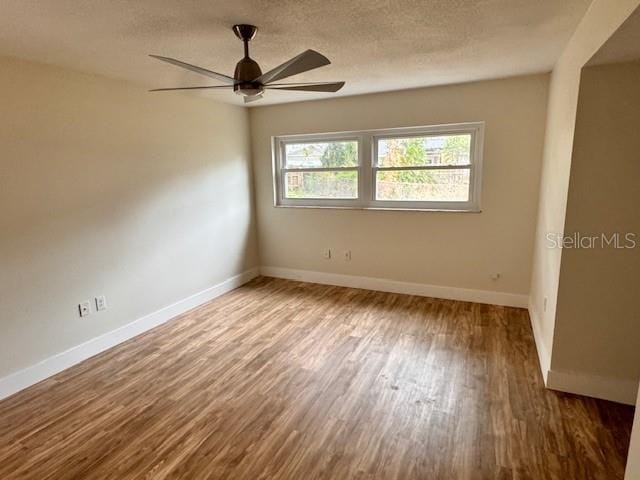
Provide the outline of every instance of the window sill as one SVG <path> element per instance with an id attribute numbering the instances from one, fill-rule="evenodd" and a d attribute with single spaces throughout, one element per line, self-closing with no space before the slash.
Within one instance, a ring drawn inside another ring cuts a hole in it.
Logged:
<path id="1" fill-rule="evenodd" d="M 447 213 L 482 213 L 482 209 L 448 209 L 426 208 L 394 207 L 373 207 L 351 206 L 330 206 L 308 205 L 279 205 L 275 204 L 274 208 L 313 209 L 348 210 L 382 211 L 398 212 L 424 212 Z"/>

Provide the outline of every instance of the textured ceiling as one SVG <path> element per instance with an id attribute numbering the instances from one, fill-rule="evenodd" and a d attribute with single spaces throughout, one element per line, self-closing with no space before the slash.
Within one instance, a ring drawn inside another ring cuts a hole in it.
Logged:
<path id="1" fill-rule="evenodd" d="M 234 0 L 2 0 L 0 11 L 0 55 L 15 56 L 128 80 L 150 87 L 159 87 L 215 84 L 206 78 L 148 58 L 150 53 L 173 57 L 232 76 L 235 64 L 242 56 L 242 45 L 229 28 L 235 23 L 252 23 L 259 27 L 258 35 L 251 44 L 251 53 L 265 71 L 308 48 L 316 49 L 333 61 L 331 65 L 294 77 L 291 81 L 346 81 L 347 85 L 337 94 L 269 91 L 257 105 L 393 90 L 549 71 L 587 8 L 590 0 L 317 0 Z M 228 91 L 197 93 L 223 101 L 239 103 L 239 97 Z M 188 93 L 154 93 L 158 95 L 183 95 Z"/>

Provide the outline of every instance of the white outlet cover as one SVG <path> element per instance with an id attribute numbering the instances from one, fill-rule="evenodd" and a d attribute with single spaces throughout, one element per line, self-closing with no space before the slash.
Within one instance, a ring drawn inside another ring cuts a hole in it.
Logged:
<path id="1" fill-rule="evenodd" d="M 106 297 L 103 295 L 95 298 L 96 310 L 100 311 L 105 310 L 106 310 L 107 306 Z"/>

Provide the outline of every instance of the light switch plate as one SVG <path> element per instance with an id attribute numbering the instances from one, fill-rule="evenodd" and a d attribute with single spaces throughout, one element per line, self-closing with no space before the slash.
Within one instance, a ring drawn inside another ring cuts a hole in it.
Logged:
<path id="1" fill-rule="evenodd" d="M 89 302 L 88 300 L 83 302 L 78 305 L 79 313 L 80 316 L 83 317 L 88 316 L 91 312 L 90 300 Z"/>

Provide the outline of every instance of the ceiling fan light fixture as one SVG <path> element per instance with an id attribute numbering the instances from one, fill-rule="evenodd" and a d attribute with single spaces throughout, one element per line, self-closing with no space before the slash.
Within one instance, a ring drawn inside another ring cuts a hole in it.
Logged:
<path id="1" fill-rule="evenodd" d="M 264 87 L 258 84 L 246 83 L 240 83 L 235 85 L 234 86 L 234 92 L 239 95 L 246 96 L 250 96 L 261 95 L 264 91 Z"/>

